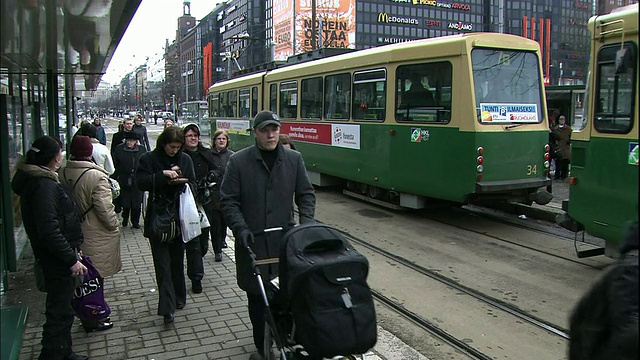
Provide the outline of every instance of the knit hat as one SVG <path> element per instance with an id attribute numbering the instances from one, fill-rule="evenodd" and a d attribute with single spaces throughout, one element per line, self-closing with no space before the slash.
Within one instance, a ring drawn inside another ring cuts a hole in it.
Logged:
<path id="1" fill-rule="evenodd" d="M 93 146 L 89 137 L 82 135 L 74 136 L 74 137 L 71 143 L 70 148 L 71 156 L 77 159 L 81 159 L 92 158 Z"/>
<path id="2" fill-rule="evenodd" d="M 183 131 L 185 134 L 190 130 L 194 131 L 199 137 L 200 135 L 200 129 L 198 125 L 194 123 L 189 123 L 183 127 Z"/>
<path id="3" fill-rule="evenodd" d="M 269 125 L 275 125 L 280 126 L 280 120 L 278 116 L 274 113 L 270 111 L 261 111 L 255 116 L 254 121 L 254 129 L 262 129 Z"/>
<path id="4" fill-rule="evenodd" d="M 40 165 L 45 165 L 58 154 L 61 148 L 61 144 L 59 140 L 50 136 L 42 136 L 34 141 L 31 148 L 27 153 L 27 163 L 31 164 Z"/>

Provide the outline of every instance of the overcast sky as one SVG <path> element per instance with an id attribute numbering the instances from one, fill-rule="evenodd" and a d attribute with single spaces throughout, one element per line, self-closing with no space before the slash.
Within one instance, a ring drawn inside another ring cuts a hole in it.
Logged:
<path id="1" fill-rule="evenodd" d="M 175 38 L 175 34 L 177 27 L 177 20 L 183 13 L 183 0 L 142 0 L 140 5 L 117 48 L 113 57 L 109 64 L 106 74 L 102 77 L 103 81 L 113 84 L 118 83 L 124 75 L 145 62 L 145 57 L 151 57 L 157 53 L 163 53 L 166 39 L 171 43 Z M 220 0 L 191 0 L 191 15 L 200 20 L 210 12 Z"/>

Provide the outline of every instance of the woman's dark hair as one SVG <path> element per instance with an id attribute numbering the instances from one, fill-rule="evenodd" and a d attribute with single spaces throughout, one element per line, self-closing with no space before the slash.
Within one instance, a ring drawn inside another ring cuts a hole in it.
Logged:
<path id="1" fill-rule="evenodd" d="M 291 148 L 291 149 L 296 150 L 294 145 L 291 139 L 288 135 L 284 134 L 280 134 L 279 137 L 279 142 L 284 145 L 285 144 L 289 144 Z"/>
<path id="2" fill-rule="evenodd" d="M 88 123 L 84 123 L 86 124 L 83 124 L 78 132 L 82 135 L 87 136 L 91 138 L 97 138 L 97 129 L 94 124 Z"/>
<path id="3" fill-rule="evenodd" d="M 34 165 L 45 166 L 60 152 L 62 145 L 59 139 L 51 136 L 44 136 L 35 140 L 32 145 L 31 149 L 28 150 L 26 154 L 26 163 Z"/>
<path id="4" fill-rule="evenodd" d="M 179 142 L 180 144 L 184 144 L 184 133 L 180 127 L 175 126 L 171 126 L 164 129 L 157 139 L 156 145 L 156 149 L 162 148 L 166 145 L 173 142 Z"/>

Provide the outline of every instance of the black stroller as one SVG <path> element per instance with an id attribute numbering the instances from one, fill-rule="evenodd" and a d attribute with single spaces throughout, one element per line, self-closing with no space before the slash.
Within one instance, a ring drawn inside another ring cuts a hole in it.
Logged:
<path id="1" fill-rule="evenodd" d="M 377 338 L 376 317 L 372 296 L 366 281 L 368 273 L 368 260 L 353 248 L 340 232 L 326 225 L 314 223 L 295 227 L 286 232 L 282 241 L 279 259 L 257 259 L 250 246 L 243 244 L 251 257 L 253 267 L 266 308 L 264 352 L 266 360 L 283 360 L 302 359 L 317 360 L 325 358 L 351 359 L 355 360 L 357 355 L 364 360 L 364 354 L 375 345 Z M 279 261 L 279 276 L 265 283 L 258 267 L 266 263 Z M 265 229 L 265 232 L 282 231 L 282 228 Z M 278 353 L 273 350 L 274 342 Z"/>

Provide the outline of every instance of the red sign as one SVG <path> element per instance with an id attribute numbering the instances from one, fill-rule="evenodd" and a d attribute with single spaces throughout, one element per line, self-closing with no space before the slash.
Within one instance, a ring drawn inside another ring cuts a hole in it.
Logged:
<path id="1" fill-rule="evenodd" d="M 297 141 L 328 145 L 332 145 L 332 129 L 331 124 L 300 123 L 288 123 L 282 122 L 280 132 L 289 136 L 292 140 Z"/>

